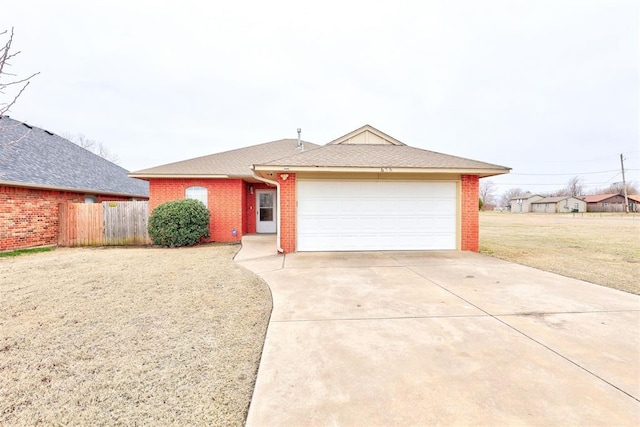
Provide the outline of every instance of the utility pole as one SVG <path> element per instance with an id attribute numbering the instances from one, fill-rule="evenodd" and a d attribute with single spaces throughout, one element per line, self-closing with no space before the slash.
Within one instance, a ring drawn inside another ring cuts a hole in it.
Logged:
<path id="1" fill-rule="evenodd" d="M 629 206 L 627 190 L 626 182 L 625 177 L 624 162 L 624 158 L 622 152 L 620 155 L 621 166 L 622 176 L 623 189 L 625 202 L 625 213 L 629 214 Z"/>

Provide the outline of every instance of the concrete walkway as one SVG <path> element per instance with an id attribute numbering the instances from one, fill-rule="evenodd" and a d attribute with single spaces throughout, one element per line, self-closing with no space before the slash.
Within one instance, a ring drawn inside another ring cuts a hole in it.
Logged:
<path id="1" fill-rule="evenodd" d="M 640 421 L 640 297 L 622 292 L 468 252 L 306 253 L 275 255 L 275 241 L 259 250 L 257 242 L 243 239 L 243 248 L 236 260 L 265 279 L 272 290 L 274 306 L 246 426 L 564 425 L 638 425 Z"/>

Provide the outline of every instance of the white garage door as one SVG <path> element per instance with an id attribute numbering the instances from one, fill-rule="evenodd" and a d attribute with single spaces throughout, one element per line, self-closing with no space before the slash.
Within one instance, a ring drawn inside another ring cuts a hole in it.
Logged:
<path id="1" fill-rule="evenodd" d="M 456 184 L 452 182 L 416 182 L 316 181 L 299 180 L 298 188 L 297 251 L 347 251 L 370 250 L 428 250 L 456 248 Z"/>

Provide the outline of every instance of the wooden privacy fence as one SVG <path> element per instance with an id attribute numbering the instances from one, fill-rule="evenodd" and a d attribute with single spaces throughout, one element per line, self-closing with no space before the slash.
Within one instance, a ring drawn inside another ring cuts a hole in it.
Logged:
<path id="1" fill-rule="evenodd" d="M 141 245 L 148 244 L 149 240 L 147 229 L 148 219 L 148 201 L 116 201 L 92 204 L 78 203 L 60 203 L 59 208 L 59 232 L 58 245 L 63 246 Z"/>
<path id="2" fill-rule="evenodd" d="M 615 204 L 601 204 L 597 205 L 589 204 L 587 206 L 587 212 L 618 212 L 620 213 L 625 212 L 625 205 L 621 203 L 617 203 Z M 629 212 L 640 212 L 640 204 L 634 203 L 629 203 Z"/>

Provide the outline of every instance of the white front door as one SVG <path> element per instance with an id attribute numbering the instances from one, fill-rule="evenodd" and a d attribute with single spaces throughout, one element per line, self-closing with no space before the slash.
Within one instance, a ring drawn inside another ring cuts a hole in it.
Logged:
<path id="1" fill-rule="evenodd" d="M 256 190 L 256 207 L 257 205 L 256 213 L 257 217 L 256 228 L 257 233 L 276 233 L 276 190 Z"/>

